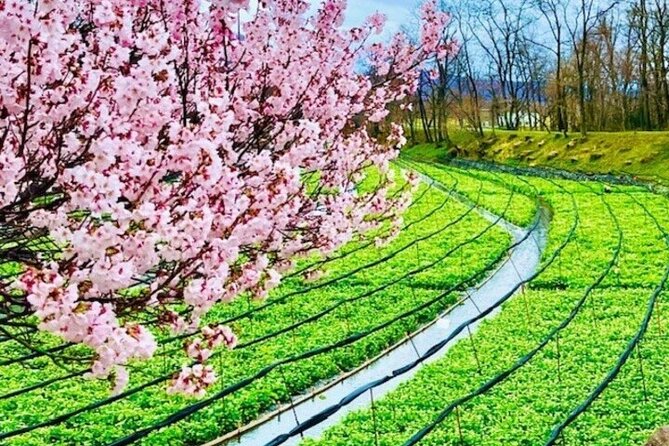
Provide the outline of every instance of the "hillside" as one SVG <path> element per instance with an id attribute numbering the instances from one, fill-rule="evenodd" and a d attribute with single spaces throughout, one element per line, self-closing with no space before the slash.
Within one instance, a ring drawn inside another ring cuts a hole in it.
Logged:
<path id="1" fill-rule="evenodd" d="M 669 132 L 631 132 L 591 133 L 584 137 L 578 134 L 571 134 L 567 136 L 557 133 L 522 131 L 498 131 L 486 134 L 484 139 L 479 139 L 468 133 L 462 132 L 451 134 L 452 144 L 451 148 L 440 148 L 432 144 L 421 144 L 405 150 L 405 155 L 431 161 L 442 161 L 451 156 L 457 155 L 476 159 L 483 159 L 502 163 L 531 166 L 545 166 L 587 173 L 624 174 L 669 185 Z"/>

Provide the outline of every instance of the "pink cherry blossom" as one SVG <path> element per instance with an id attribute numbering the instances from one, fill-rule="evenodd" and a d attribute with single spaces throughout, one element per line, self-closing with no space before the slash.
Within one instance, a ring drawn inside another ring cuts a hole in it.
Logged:
<path id="1" fill-rule="evenodd" d="M 368 20 L 369 24 L 375 32 L 375 33 L 380 34 L 383 30 L 385 24 L 388 18 L 383 14 L 378 12 L 370 16 Z"/>
<path id="2" fill-rule="evenodd" d="M 177 333 L 200 333 L 186 345 L 186 355 L 198 362 L 176 376 L 170 390 L 198 395 L 216 380 L 213 368 L 203 363 L 222 346 L 233 348 L 238 340 L 229 327 L 197 327 L 210 309 L 244 294 L 263 299 L 300 256 L 328 253 L 390 220 L 398 226 L 411 192 L 392 198 L 389 164 L 406 141 L 400 125 L 385 124 L 389 108 L 414 90 L 426 61 L 446 55 L 452 46 L 441 37 L 447 18 L 431 0 L 424 7 L 418 48 L 400 34 L 386 44 L 369 42 L 382 29 L 385 18 L 377 13 L 356 30 L 342 30 L 346 1 L 326 0 L 312 17 L 305 0 L 263 0 L 245 23 L 237 23 L 239 10 L 250 8 L 249 0 L 45 0 L 4 2 L 0 10 L 0 228 L 17 243 L 2 251 L 2 261 L 21 261 L 25 267 L 21 277 L 0 282 L 0 313 L 18 317 L 32 312 L 38 319 L 40 329 L 91 349 L 89 378 L 114 379 L 113 392 L 120 392 L 128 382 L 128 364 L 152 357 L 158 344 L 144 321 L 153 320 Z M 377 190 L 362 193 L 356 186 L 370 166 L 377 166 L 385 178 Z M 22 249 L 30 240 L 48 240 L 58 253 Z M 374 76 L 363 76 L 358 70 L 360 59 L 367 59 Z M 388 129 L 381 138 L 369 134 L 370 122 Z"/>
<path id="3" fill-rule="evenodd" d="M 191 367 L 186 365 L 177 376 L 172 381 L 167 389 L 168 393 L 173 394 L 178 393 L 191 396 L 202 397 L 205 395 L 206 389 L 216 382 L 217 378 L 216 374 L 212 367 L 208 365 L 197 364 Z"/>

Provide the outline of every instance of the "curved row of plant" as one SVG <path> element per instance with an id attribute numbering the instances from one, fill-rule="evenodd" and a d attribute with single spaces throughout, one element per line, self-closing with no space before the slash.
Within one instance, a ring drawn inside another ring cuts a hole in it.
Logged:
<path id="1" fill-rule="evenodd" d="M 425 163 L 417 163 L 406 159 L 404 162 L 408 167 L 420 172 L 437 181 L 446 185 L 454 180 L 462 180 L 462 186 L 458 188 L 458 192 L 471 199 L 476 199 L 483 208 L 498 215 L 504 210 L 499 199 L 500 195 L 510 197 L 512 202 L 510 209 L 506 214 L 507 220 L 521 227 L 527 227 L 535 218 L 537 206 L 535 198 L 536 191 L 526 188 L 518 189 L 512 179 L 506 178 L 495 178 L 495 174 L 488 175 L 484 178 L 480 176 L 478 172 L 450 167 L 445 170 L 441 165 Z M 478 199 L 479 191 L 476 187 L 477 181 L 482 182 L 484 186 Z"/>
<path id="2" fill-rule="evenodd" d="M 210 392 L 215 398 L 206 406 L 185 398 L 164 395 L 166 379 L 181 366 L 173 352 L 180 347 L 179 339 L 164 343 L 157 357 L 134 372 L 128 391 L 118 397 L 108 398 L 106 384 L 82 380 L 81 370 L 66 373 L 43 355 L 30 360 L 14 341 L 0 343 L 0 354 L 7 359 L 0 369 L 3 393 L 0 397 L 0 410 L 7 416 L 0 420 L 0 438 L 8 444 L 106 444 L 143 428 L 150 427 L 186 408 L 199 407 L 183 421 L 160 430 L 146 432 L 145 444 L 195 444 L 209 440 L 254 419 L 263 412 L 318 383 L 357 366 L 432 319 L 457 299 L 456 291 L 445 298 L 436 298 L 444 288 L 461 289 L 480 278 L 502 258 L 510 242 L 509 235 L 445 193 L 423 184 L 415 194 L 420 198 L 407 212 L 405 230 L 387 247 L 378 247 L 365 241 L 352 244 L 324 264 L 325 276 L 313 283 L 297 275 L 286 282 L 264 303 L 241 301 L 216 308 L 208 317 L 213 321 L 230 321 L 240 337 L 240 347 L 217 357 L 222 378 Z M 482 189 L 485 183 L 469 177 L 451 177 L 448 188 L 472 190 Z M 509 209 L 514 195 L 500 186 L 495 186 L 499 192 L 495 202 L 500 209 Z M 281 361 L 286 364 L 261 373 Z M 323 353 L 310 354 L 321 348 Z"/>
<path id="3" fill-rule="evenodd" d="M 571 202 L 575 201 L 581 222 L 573 243 L 564 250 L 559 260 L 533 281 L 523 294 L 509 301 L 496 319 L 484 324 L 471 340 L 458 343 L 443 359 L 421 370 L 414 379 L 375 404 L 374 411 L 369 409 L 351 414 L 344 422 L 328 431 L 321 441 L 305 441 L 310 445 L 461 445 L 511 445 L 544 444 L 553 428 L 577 408 L 607 376 L 636 333 L 647 312 L 649 299 L 663 286 L 669 258 L 664 232 L 669 228 L 668 200 L 635 187 L 612 187 L 599 183 L 582 184 L 561 180 L 516 177 L 500 173 L 478 172 L 476 178 L 499 178 L 522 190 L 538 189 L 554 211 L 544 263 L 575 217 Z M 623 367 L 620 375 L 592 406 L 560 433 L 569 444 L 625 445 L 643 443 L 657 426 L 665 422 L 669 393 L 666 388 L 667 371 L 662 362 L 668 351 L 662 317 L 668 307 L 666 291 L 659 295 L 659 302 L 641 347 Z M 436 179 L 452 170 L 423 165 Z"/>

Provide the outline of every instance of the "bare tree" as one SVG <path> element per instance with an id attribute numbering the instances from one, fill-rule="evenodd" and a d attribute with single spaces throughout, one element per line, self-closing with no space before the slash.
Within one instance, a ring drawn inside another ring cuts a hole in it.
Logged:
<path id="1" fill-rule="evenodd" d="M 652 126 L 650 104 L 649 79 L 649 38 L 649 15 L 646 0 L 638 0 L 632 6 L 630 13 L 630 24 L 635 33 L 638 42 L 640 54 L 639 61 L 639 77 L 641 104 L 641 125 L 644 130 L 650 130 Z"/>
<path id="2" fill-rule="evenodd" d="M 669 69 L 666 62 L 669 39 L 669 8 L 666 0 L 655 0 L 652 16 L 653 29 L 651 34 L 653 54 L 653 59 L 655 66 L 654 75 L 658 93 L 654 95 L 657 101 L 657 105 L 659 124 L 662 128 L 666 128 L 669 120 Z"/>
<path id="3" fill-rule="evenodd" d="M 481 95 L 479 88 L 480 74 L 476 68 L 477 64 L 472 53 L 472 46 L 474 40 L 470 10 L 467 6 L 467 2 L 457 2 L 450 10 L 457 27 L 456 37 L 460 43 L 457 61 L 458 72 L 457 93 L 453 95 L 459 105 L 460 113 L 468 122 L 470 126 L 478 135 L 483 136 L 483 126 L 481 114 L 482 104 Z"/>
<path id="4" fill-rule="evenodd" d="M 577 128 L 584 136 L 588 131 L 627 130 L 656 130 L 669 128 L 669 0 L 486 0 L 444 0 L 442 6 L 452 13 L 452 34 L 459 43 L 458 52 L 444 64 L 436 65 L 436 76 L 422 78 L 421 95 L 415 98 L 416 114 L 420 113 L 426 140 L 438 142 L 449 139 L 448 119 L 456 116 L 459 126 L 473 131 L 482 137 L 486 126 L 516 129 L 522 125 L 534 129 L 556 130 L 564 133 Z M 411 125 L 410 130 L 414 136 L 419 131 Z"/>
<path id="5" fill-rule="evenodd" d="M 571 38 L 571 43 L 576 64 L 576 68 L 578 81 L 578 94 L 580 130 L 583 135 L 587 134 L 588 124 L 588 118 L 586 108 L 586 97 L 587 93 L 586 84 L 586 67 L 589 41 L 594 30 L 602 17 L 604 17 L 613 7 L 617 5 L 618 0 L 614 0 L 603 6 L 598 0 L 575 0 L 576 7 L 575 11 L 570 8 L 565 8 L 566 15 L 564 22 Z"/>
<path id="6" fill-rule="evenodd" d="M 493 74 L 491 88 L 494 94 L 500 98 L 504 126 L 508 129 L 514 129 L 519 128 L 522 104 L 522 91 L 524 87 L 520 81 L 520 68 L 524 54 L 523 49 L 526 43 L 524 31 L 530 22 L 527 13 L 527 0 L 522 0 L 514 4 L 501 0 L 494 0 L 484 5 L 480 5 L 476 15 L 477 23 L 480 31 L 474 35 L 483 51 L 488 55 Z"/>
<path id="7" fill-rule="evenodd" d="M 566 95 L 563 77 L 563 53 L 565 41 L 564 20 L 566 16 L 567 7 L 569 0 L 537 0 L 536 6 L 544 18 L 550 29 L 552 37 L 554 41 L 554 46 L 550 46 L 546 45 L 545 48 L 555 56 L 555 112 L 557 127 L 558 130 L 566 134 L 568 131 L 568 122 L 565 97 Z"/>

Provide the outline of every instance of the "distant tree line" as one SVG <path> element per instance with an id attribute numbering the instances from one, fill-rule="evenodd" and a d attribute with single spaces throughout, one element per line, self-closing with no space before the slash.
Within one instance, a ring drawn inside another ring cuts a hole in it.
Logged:
<path id="1" fill-rule="evenodd" d="M 420 77 L 418 91 L 407 108 L 399 112 L 405 118 L 412 138 L 436 142 L 448 141 L 448 128 L 467 128 L 482 135 L 486 128 L 529 129 L 568 132 L 643 130 L 669 130 L 669 64 L 667 60 L 669 41 L 669 0 L 444 0 L 441 6 L 453 16 L 446 34 L 459 42 L 458 49 L 452 56 L 433 65 L 433 69 Z"/>

